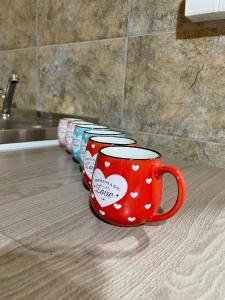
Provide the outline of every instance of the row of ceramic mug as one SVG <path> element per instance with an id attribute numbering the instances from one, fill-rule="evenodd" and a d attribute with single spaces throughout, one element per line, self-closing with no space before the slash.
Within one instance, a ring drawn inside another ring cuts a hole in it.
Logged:
<path id="1" fill-rule="evenodd" d="M 118 145 L 133 146 L 137 145 L 135 140 L 126 138 L 123 132 L 109 129 L 108 127 L 84 121 L 80 119 L 69 119 L 65 118 L 60 120 L 58 130 L 58 140 L 60 145 L 64 146 L 66 151 L 72 154 L 73 159 L 78 162 L 83 170 L 84 176 L 84 182 L 87 187 L 90 188 L 92 175 L 98 152 L 102 148 L 106 146 L 113 145 Z"/>
<path id="2" fill-rule="evenodd" d="M 167 166 L 162 165 L 161 154 L 156 151 L 144 148 L 138 146 L 135 140 L 126 137 L 123 132 L 111 130 L 108 127 L 86 122 L 76 119 L 62 119 L 59 124 L 58 131 L 58 138 L 60 145 L 64 146 L 67 152 L 72 153 L 73 159 L 80 163 L 83 173 L 83 180 L 85 184 L 90 190 L 90 202 L 95 213 L 106 221 L 119 226 L 129 226 L 138 225 L 148 222 L 153 222 L 167 219 L 174 215 L 181 207 L 184 201 L 185 195 L 185 184 L 183 175 L 181 171 L 175 167 Z M 175 177 L 178 189 L 178 193 L 176 201 L 173 207 L 167 212 L 162 214 L 158 214 L 162 196 L 162 174 L 169 173 Z"/>

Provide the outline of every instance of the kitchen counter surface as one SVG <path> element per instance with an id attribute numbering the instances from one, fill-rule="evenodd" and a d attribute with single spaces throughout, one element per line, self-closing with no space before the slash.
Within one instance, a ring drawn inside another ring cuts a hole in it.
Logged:
<path id="1" fill-rule="evenodd" d="M 79 168 L 61 148 L 56 147 L 47 149 L 0 153 L 0 300 L 29 299 L 75 299 L 103 300 L 136 299 L 145 300 L 225 299 L 225 170 L 167 159 L 167 163 L 174 164 L 181 168 L 186 176 L 187 188 L 186 202 L 182 210 L 174 217 L 166 222 L 130 228 L 118 228 L 103 222 L 95 217 L 89 209 L 88 191 L 83 187 Z M 176 187 L 172 178 L 165 176 L 165 194 L 163 204 L 164 211 L 169 208 L 176 196 Z"/>

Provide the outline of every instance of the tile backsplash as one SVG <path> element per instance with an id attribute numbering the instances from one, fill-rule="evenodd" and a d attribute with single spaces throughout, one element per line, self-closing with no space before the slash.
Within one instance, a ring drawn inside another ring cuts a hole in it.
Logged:
<path id="1" fill-rule="evenodd" d="M 144 145 L 156 149 L 169 156 L 207 163 L 225 168 L 225 43 L 225 21 L 199 23 L 195 24 L 188 21 L 184 16 L 184 1 L 178 0 L 24 0 L 18 1 L 2 0 L 0 15 L 0 75 L 1 85 L 5 85 L 12 69 L 20 74 L 22 81 L 17 88 L 15 100 L 18 107 L 27 108 L 37 108 L 42 110 L 81 114 L 98 117 L 101 123 L 117 128 L 121 128 L 135 137 Z"/>

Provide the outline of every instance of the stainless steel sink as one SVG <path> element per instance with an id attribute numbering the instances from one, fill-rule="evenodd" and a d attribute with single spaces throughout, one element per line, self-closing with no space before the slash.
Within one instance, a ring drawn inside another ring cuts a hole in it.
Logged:
<path id="1" fill-rule="evenodd" d="M 97 118 L 91 118 L 83 116 L 73 116 L 65 114 L 51 113 L 37 111 L 21 110 L 15 109 L 12 113 L 13 117 L 9 120 L 4 120 L 0 119 L 0 144 L 13 143 L 26 142 L 30 141 L 53 140 L 57 139 L 57 132 L 58 122 L 60 118 L 67 117 L 82 118 L 82 119 L 93 122 L 97 122 Z"/>
<path id="2" fill-rule="evenodd" d="M 21 121 L 13 120 L 0 120 L 0 130 L 13 130 L 22 129 L 39 128 L 43 128 L 43 125 L 34 125 L 26 123 Z"/>

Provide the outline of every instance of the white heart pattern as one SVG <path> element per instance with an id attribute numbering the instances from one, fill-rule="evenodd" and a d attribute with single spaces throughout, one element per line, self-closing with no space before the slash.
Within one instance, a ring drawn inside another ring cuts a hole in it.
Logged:
<path id="1" fill-rule="evenodd" d="M 114 207 L 118 210 L 122 208 L 122 205 L 120 204 L 116 204 L 115 202 Z"/>
<path id="2" fill-rule="evenodd" d="M 107 162 L 106 160 L 105 165 L 107 168 L 110 166 L 110 162 Z"/>
<path id="3" fill-rule="evenodd" d="M 129 217 L 128 220 L 129 222 L 133 222 L 137 219 L 134 217 Z"/>
<path id="4" fill-rule="evenodd" d="M 149 210 L 151 208 L 151 204 L 146 204 L 145 207 L 146 210 Z"/>
<path id="5" fill-rule="evenodd" d="M 132 168 L 134 171 L 138 171 L 140 167 L 138 166 L 140 165 L 132 165 Z"/>
<path id="6" fill-rule="evenodd" d="M 94 194 L 92 192 L 91 194 L 92 200 L 94 198 Z"/>
<path id="7" fill-rule="evenodd" d="M 147 178 L 146 181 L 146 183 L 150 185 L 152 182 L 152 178 Z"/>
<path id="8" fill-rule="evenodd" d="M 86 151 L 84 158 L 84 169 L 86 173 L 90 180 L 92 177 L 94 168 L 98 153 L 97 155 L 96 153 L 93 157 L 89 151 Z"/>
<path id="9" fill-rule="evenodd" d="M 128 187 L 127 181 L 121 176 L 116 174 L 110 175 L 110 176 L 106 178 L 100 169 L 95 169 L 92 180 L 92 186 L 95 197 L 101 207 L 106 207 L 115 203 L 122 199 L 125 195 L 127 193 Z"/>
<path id="10" fill-rule="evenodd" d="M 99 210 L 99 213 L 104 216 L 105 214 L 105 212 L 101 210 Z"/>
<path id="11" fill-rule="evenodd" d="M 94 144 L 91 145 L 92 149 L 94 149 L 96 145 Z"/>
<path id="12" fill-rule="evenodd" d="M 132 198 L 136 198 L 138 195 L 138 193 L 136 192 L 131 192 L 130 195 Z"/>

